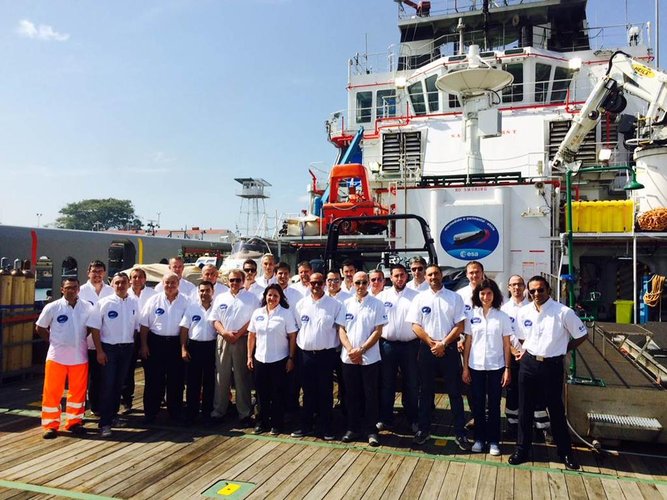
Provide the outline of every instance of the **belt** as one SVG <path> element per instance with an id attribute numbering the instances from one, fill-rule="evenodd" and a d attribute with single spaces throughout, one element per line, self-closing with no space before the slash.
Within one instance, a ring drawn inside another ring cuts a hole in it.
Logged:
<path id="1" fill-rule="evenodd" d="M 216 339 L 206 340 L 200 340 L 192 339 L 188 339 L 188 342 L 191 343 L 198 343 L 202 344 L 213 343 L 217 340 Z"/>
<path id="2" fill-rule="evenodd" d="M 562 360 L 564 357 L 564 355 L 553 356 L 549 357 L 543 356 L 534 355 L 530 352 L 526 352 L 526 353 L 537 361 L 540 362 L 556 360 Z"/>
<path id="3" fill-rule="evenodd" d="M 151 331 L 150 333 L 152 337 L 153 338 L 160 341 L 166 342 L 179 341 L 181 336 L 177 335 L 172 336 L 160 335 L 155 333 Z"/>
<path id="4" fill-rule="evenodd" d="M 380 342 L 382 343 L 399 344 L 407 344 L 413 342 L 418 342 L 419 340 L 420 339 L 402 340 L 389 340 L 384 338 L 380 338 Z"/>
<path id="5" fill-rule="evenodd" d="M 309 350 L 301 349 L 303 352 L 314 355 L 320 354 L 328 352 L 334 351 L 337 349 L 334 347 L 330 348 L 328 348 L 317 350 Z"/>

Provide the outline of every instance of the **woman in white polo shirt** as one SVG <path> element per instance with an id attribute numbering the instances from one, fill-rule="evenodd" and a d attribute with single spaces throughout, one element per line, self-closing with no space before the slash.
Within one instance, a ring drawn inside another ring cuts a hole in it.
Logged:
<path id="1" fill-rule="evenodd" d="M 475 421 L 475 442 L 472 448 L 473 452 L 482 452 L 488 442 L 490 455 L 500 455 L 500 404 L 502 388 L 508 386 L 511 378 L 510 371 L 510 337 L 513 332 L 512 322 L 508 315 L 500 310 L 503 298 L 497 284 L 492 279 L 485 279 L 474 288 L 472 298 L 473 309 L 465 321 L 465 341 L 463 367 L 463 381 L 472 386 L 473 414 Z"/>
<path id="2" fill-rule="evenodd" d="M 286 374 L 294 369 L 296 346 L 296 333 L 298 329 L 293 311 L 290 309 L 281 286 L 277 284 L 271 284 L 264 291 L 261 306 L 253 312 L 248 328 L 248 368 L 255 372 L 255 382 L 260 408 L 255 433 L 259 434 L 270 429 L 271 434 L 278 435 L 282 430 L 284 414 L 285 390 L 287 382 Z"/>

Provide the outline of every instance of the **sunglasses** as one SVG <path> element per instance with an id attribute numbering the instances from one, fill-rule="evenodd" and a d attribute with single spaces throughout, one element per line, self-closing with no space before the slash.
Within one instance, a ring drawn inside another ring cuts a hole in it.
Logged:
<path id="1" fill-rule="evenodd" d="M 528 293 L 532 295 L 544 293 L 546 291 L 545 288 L 538 288 L 534 289 L 528 290 Z"/>
<path id="2" fill-rule="evenodd" d="M 243 281 L 241 278 L 229 278 L 228 282 L 229 281 L 231 283 L 239 283 Z"/>
<path id="3" fill-rule="evenodd" d="M 311 281 L 309 282 L 311 286 L 323 286 L 324 282 L 322 281 Z"/>
<path id="4" fill-rule="evenodd" d="M 364 281 L 358 280 L 360 281 L 356 281 L 353 283 L 357 286 L 364 286 L 368 285 L 368 281 Z"/>
<path id="5" fill-rule="evenodd" d="M 243 269 L 244 272 L 249 273 L 255 273 L 258 271 L 255 269 L 251 269 L 247 268 L 249 269 Z"/>
<path id="6" fill-rule="evenodd" d="M 413 267 L 412 266 L 411 271 L 415 272 L 422 271 L 425 269 L 422 267 Z"/>

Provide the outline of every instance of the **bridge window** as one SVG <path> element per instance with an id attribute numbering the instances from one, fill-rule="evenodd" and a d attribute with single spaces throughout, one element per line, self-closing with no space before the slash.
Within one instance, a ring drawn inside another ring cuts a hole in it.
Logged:
<path id="1" fill-rule="evenodd" d="M 550 102 L 553 103 L 561 103 L 565 102 L 568 90 L 572 77 L 573 71 L 567 68 L 557 66 L 555 69 L 554 79 L 552 87 Z"/>
<path id="2" fill-rule="evenodd" d="M 47 256 L 42 256 L 37 261 L 35 267 L 36 272 L 35 295 L 35 301 L 43 301 L 53 296 L 53 261 Z"/>
<path id="3" fill-rule="evenodd" d="M 425 79 L 429 113 L 439 112 L 439 93 L 435 83 L 438 75 L 433 75 Z"/>
<path id="4" fill-rule="evenodd" d="M 510 87 L 503 90 L 502 101 L 504 103 L 520 102 L 523 101 L 524 90 L 524 86 L 523 63 L 517 63 L 513 64 L 509 64 L 503 65 L 503 69 L 513 75 L 514 79 L 512 84 Z"/>
<path id="5" fill-rule="evenodd" d="M 372 92 L 368 91 L 363 92 L 358 92 L 356 95 L 356 123 L 368 123 L 371 121 L 372 107 Z"/>
<path id="6" fill-rule="evenodd" d="M 535 102 L 544 103 L 547 101 L 548 90 L 551 79 L 551 74 L 552 66 L 546 64 L 538 63 L 536 64 L 535 93 Z"/>
<path id="7" fill-rule="evenodd" d="M 396 116 L 396 95 L 394 89 L 389 89 L 387 90 L 379 90 L 376 94 L 376 118 L 387 118 Z"/>
<path id="8" fill-rule="evenodd" d="M 426 108 L 423 90 L 422 82 L 418 81 L 408 87 L 410 98 L 415 115 L 422 115 L 426 114 Z"/>
<path id="9" fill-rule="evenodd" d="M 67 277 L 72 278 L 78 278 L 78 264 L 75 258 L 68 256 L 63 260 L 61 270 L 61 275 L 63 279 Z"/>

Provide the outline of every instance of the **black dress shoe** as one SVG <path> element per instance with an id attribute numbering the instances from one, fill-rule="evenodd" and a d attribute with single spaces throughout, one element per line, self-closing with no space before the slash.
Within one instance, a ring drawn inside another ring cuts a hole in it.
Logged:
<path id="1" fill-rule="evenodd" d="M 359 436 L 358 434 L 352 431 L 347 431 L 343 436 L 341 440 L 346 443 L 349 443 L 357 440 Z"/>
<path id="2" fill-rule="evenodd" d="M 563 455 L 560 457 L 562 462 L 566 467 L 567 469 L 572 470 L 578 470 L 581 468 L 571 452 L 567 454 Z"/>
<path id="3" fill-rule="evenodd" d="M 508 460 L 508 463 L 512 465 L 519 465 L 528 461 L 528 454 L 524 452 L 517 450 L 515 450 Z"/>

